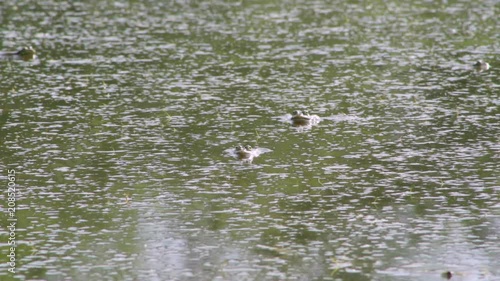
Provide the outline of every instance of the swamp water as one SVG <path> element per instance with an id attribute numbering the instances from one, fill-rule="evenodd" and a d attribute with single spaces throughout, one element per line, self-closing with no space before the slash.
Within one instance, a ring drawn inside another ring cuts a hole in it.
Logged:
<path id="1" fill-rule="evenodd" d="M 0 50 L 13 51 L 31 44 L 39 57 L 31 61 L 0 61 L 0 162 L 2 186 L 7 189 L 8 169 L 16 172 L 16 274 L 10 274 L 6 254 L 0 266 L 0 280 L 435 280 L 446 280 L 442 273 L 452 271 L 452 280 L 500 280 L 500 134 L 498 1 L 217 1 L 22 1 L 7 1 L 0 5 Z M 321 116 L 321 121 L 314 126 L 294 127 L 286 117 L 297 108 Z M 238 160 L 226 151 L 240 144 L 259 147 L 266 151 L 250 162 Z M 4 215 L 0 242 L 2 253 L 8 253 L 7 192 L 0 203 Z M 490 62 L 491 69 L 477 73 L 472 66 L 478 59 Z"/>

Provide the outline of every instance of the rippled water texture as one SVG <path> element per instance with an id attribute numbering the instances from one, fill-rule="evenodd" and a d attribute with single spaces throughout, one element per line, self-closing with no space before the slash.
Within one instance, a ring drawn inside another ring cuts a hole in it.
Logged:
<path id="1" fill-rule="evenodd" d="M 449 270 L 453 280 L 500 280 L 500 192 L 499 5 L 496 0 L 474 1 L 300 1 L 22 1 L 5 1 L 0 7 L 0 51 L 13 52 L 32 44 L 39 57 L 33 60 L 0 60 L 0 162 L 2 186 L 7 187 L 7 169 L 17 171 L 16 275 L 9 274 L 5 254 L 0 265 L 0 280 L 444 280 Z M 307 110 L 321 117 L 320 123 L 295 127 L 289 119 L 293 110 Z M 250 145 L 262 153 L 248 161 L 240 161 L 231 149 L 238 145 Z M 490 70 L 479 72 L 472 68 L 477 59 L 490 63 Z M 7 249 L 7 231 L 2 227 L 0 247 Z M 4 215 L 8 200 L 5 194 L 0 205 Z"/>

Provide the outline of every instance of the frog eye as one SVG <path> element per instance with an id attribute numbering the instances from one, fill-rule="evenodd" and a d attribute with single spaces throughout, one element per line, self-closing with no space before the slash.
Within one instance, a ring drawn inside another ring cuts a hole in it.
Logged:
<path id="1" fill-rule="evenodd" d="M 252 150 L 252 147 L 250 145 L 246 145 L 245 148 L 247 150 Z"/>
<path id="2" fill-rule="evenodd" d="M 239 151 L 243 149 L 243 146 L 239 145 L 234 148 L 238 151 Z"/>
<path id="3" fill-rule="evenodd" d="M 294 111 L 293 111 L 292 115 L 299 115 L 300 113 L 301 112 L 296 110 Z"/>

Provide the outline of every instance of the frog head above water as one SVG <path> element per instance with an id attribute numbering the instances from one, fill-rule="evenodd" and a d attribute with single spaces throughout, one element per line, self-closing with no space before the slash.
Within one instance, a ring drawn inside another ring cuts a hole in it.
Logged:
<path id="1" fill-rule="evenodd" d="M 304 111 L 296 110 L 292 112 L 292 117 L 291 119 L 295 121 L 302 120 L 310 120 L 311 118 L 311 116 L 308 111 Z"/>
<path id="2" fill-rule="evenodd" d="M 311 115 L 308 111 L 302 110 L 304 111 L 296 110 L 294 111 L 293 111 L 291 119 L 293 123 L 293 125 L 297 126 L 314 125 L 320 122 L 320 117 L 316 115 Z"/>
<path id="3" fill-rule="evenodd" d="M 485 62 L 481 60 L 479 60 L 473 65 L 475 70 L 479 72 L 485 71 L 489 69 L 490 67 L 489 63 Z"/>
<path id="4" fill-rule="evenodd" d="M 240 145 L 238 145 L 235 149 L 236 154 L 240 157 L 251 157 L 252 155 L 252 147 L 249 145 L 244 146 Z"/>
<path id="5" fill-rule="evenodd" d="M 29 47 L 24 47 L 15 54 L 17 55 L 24 60 L 29 60 L 34 58 L 35 56 L 36 58 L 36 51 L 31 47 L 33 46 L 27 46 Z"/>

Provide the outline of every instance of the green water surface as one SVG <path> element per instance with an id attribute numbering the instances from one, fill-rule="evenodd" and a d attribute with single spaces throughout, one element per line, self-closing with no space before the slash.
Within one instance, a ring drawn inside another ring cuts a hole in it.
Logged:
<path id="1" fill-rule="evenodd" d="M 12 52 L 31 44 L 39 57 L 30 61 L 0 59 L 0 182 L 4 189 L 0 204 L 2 211 L 0 280 L 443 280 L 442 272 L 452 271 L 452 280 L 500 280 L 500 112 L 498 58 L 500 50 L 498 1 L 421 1 L 325 1 L 244 1 L 42 1 L 20 0 L 0 4 L 0 51 Z M 16 171 L 16 274 L 8 270 L 8 170 Z M 289 115 L 298 108 L 321 116 L 321 121 L 315 126 L 293 127 Z M 230 151 L 238 144 L 260 147 L 265 152 L 250 161 L 239 161 Z M 487 61 L 491 68 L 480 73 L 472 68 L 477 59 Z"/>

